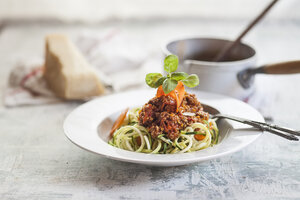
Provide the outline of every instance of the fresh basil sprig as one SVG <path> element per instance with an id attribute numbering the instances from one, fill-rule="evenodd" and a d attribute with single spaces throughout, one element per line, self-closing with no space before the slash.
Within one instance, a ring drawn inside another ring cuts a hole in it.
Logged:
<path id="1" fill-rule="evenodd" d="M 189 75 L 187 73 L 183 72 L 174 72 L 177 70 L 178 66 L 178 57 L 175 55 L 170 55 L 165 58 L 164 63 L 164 70 L 168 73 L 167 76 L 164 76 L 160 73 L 151 73 L 147 74 L 145 80 L 148 86 L 149 86 L 153 88 L 157 88 L 162 85 L 163 90 L 165 94 L 167 94 L 174 90 L 178 84 L 178 81 L 182 81 L 182 83 L 188 87 L 194 87 L 198 85 L 199 84 L 199 80 L 197 75 L 193 74 Z"/>
<path id="2" fill-rule="evenodd" d="M 175 55 L 170 55 L 166 57 L 164 61 L 164 70 L 169 73 L 174 72 L 177 70 L 178 66 L 178 57 Z"/>
<path id="3" fill-rule="evenodd" d="M 156 82 L 157 83 L 159 79 L 163 77 L 163 75 L 159 73 L 148 73 L 146 76 L 146 80 L 145 78 L 147 85 L 148 85 L 153 88 L 156 88 L 160 86 L 156 86 Z"/>

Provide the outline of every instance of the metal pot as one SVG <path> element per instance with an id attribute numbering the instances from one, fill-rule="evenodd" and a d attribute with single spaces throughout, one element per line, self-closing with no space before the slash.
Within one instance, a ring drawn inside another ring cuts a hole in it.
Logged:
<path id="1" fill-rule="evenodd" d="M 230 52 L 225 61 L 219 62 L 212 62 L 213 59 L 223 47 L 232 42 L 228 40 L 209 38 L 200 38 L 196 37 L 194 38 L 189 38 L 177 39 L 169 41 L 163 46 L 163 51 L 165 55 L 174 54 L 178 56 L 180 61 L 180 65 L 178 71 L 183 71 L 190 74 L 197 74 L 200 80 L 200 84 L 196 89 L 224 94 L 230 96 L 243 100 L 247 99 L 254 91 L 255 84 L 253 82 L 254 75 L 258 73 L 271 74 L 289 74 L 300 73 L 300 61 L 295 61 L 266 65 L 256 69 L 256 52 L 251 46 L 244 43 L 239 44 Z"/>
<path id="2" fill-rule="evenodd" d="M 236 77 L 237 73 L 248 68 L 252 68 L 256 66 L 256 53 L 254 49 L 248 45 L 244 44 L 240 44 L 229 54 L 226 62 L 211 62 L 214 56 L 225 46 L 232 41 L 222 39 L 204 38 L 196 38 L 189 38 L 177 39 L 169 41 L 163 46 L 163 51 L 166 55 L 173 54 L 177 55 L 180 61 L 180 65 L 178 71 L 183 71 L 190 74 L 197 74 L 200 80 L 200 84 L 196 89 L 229 95 L 230 96 L 241 99 L 247 98 L 254 90 L 254 86 L 252 84 L 248 89 L 244 89 L 239 83 Z"/>

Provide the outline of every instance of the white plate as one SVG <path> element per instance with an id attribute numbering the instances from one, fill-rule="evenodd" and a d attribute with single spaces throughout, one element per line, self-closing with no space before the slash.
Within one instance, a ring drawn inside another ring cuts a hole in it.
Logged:
<path id="1" fill-rule="evenodd" d="M 63 128 L 66 135 L 73 143 L 84 149 L 112 159 L 128 162 L 156 166 L 175 166 L 214 159 L 240 150 L 250 144 L 263 133 L 253 129 L 249 129 L 249 126 L 243 124 L 225 120 L 221 121 L 220 127 L 220 142 L 216 145 L 200 151 L 190 153 L 176 154 L 169 155 L 136 153 L 116 148 L 107 143 L 108 139 L 109 131 L 112 125 L 113 121 L 121 111 L 128 107 L 137 107 L 142 105 L 149 101 L 155 94 L 155 90 L 137 90 L 103 97 L 95 99 L 80 106 L 70 113 L 64 122 Z M 196 92 L 196 96 L 200 102 L 206 104 L 215 108 L 222 113 L 259 121 L 264 122 L 264 120 L 260 113 L 245 103 L 235 99 L 215 94 L 203 92 Z"/>

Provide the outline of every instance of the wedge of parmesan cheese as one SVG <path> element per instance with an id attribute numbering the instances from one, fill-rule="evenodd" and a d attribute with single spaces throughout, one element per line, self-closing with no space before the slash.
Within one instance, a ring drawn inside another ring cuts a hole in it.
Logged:
<path id="1" fill-rule="evenodd" d="M 47 82 L 49 87 L 58 97 L 66 99 L 85 99 L 93 96 L 97 96 L 104 93 L 105 89 L 94 70 L 88 63 L 83 56 L 67 36 L 58 34 L 54 34 L 46 36 L 46 44 L 45 67 L 45 71 L 44 76 Z"/>

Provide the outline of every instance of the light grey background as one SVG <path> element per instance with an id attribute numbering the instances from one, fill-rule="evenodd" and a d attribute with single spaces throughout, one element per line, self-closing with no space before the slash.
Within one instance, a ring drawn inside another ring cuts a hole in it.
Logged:
<path id="1" fill-rule="evenodd" d="M 62 130 L 63 119 L 80 103 L 71 102 L 49 105 L 13 108 L 0 107 L 0 199 L 35 199 L 39 200 L 62 199 L 273 199 L 300 199 L 300 193 L 300 149 L 299 142 L 290 142 L 273 135 L 266 133 L 253 144 L 238 153 L 208 162 L 194 164 L 186 166 L 166 168 L 156 168 L 113 161 L 85 151 L 77 147 L 67 140 Z M 62 32 L 74 38 L 83 30 L 99 32 L 107 28 L 116 27 L 133 36 L 140 35 L 158 52 L 162 41 L 170 37 L 182 35 L 195 35 L 234 38 L 260 6 L 268 1 L 193 1 L 172 1 L 176 8 L 169 9 L 170 1 L 116 1 L 108 3 L 104 1 L 90 1 L 86 3 L 80 1 L 44 1 L 0 1 L 0 16 L 4 23 L 0 35 L 0 90 L 4 91 L 10 70 L 17 61 L 43 55 L 45 33 L 54 32 Z M 258 50 L 259 64 L 300 58 L 300 42 L 299 1 L 285 0 L 280 2 L 272 14 L 244 39 L 253 46 Z M 275 123 L 300 129 L 300 105 L 300 75 L 274 77 L 268 76 L 256 76 L 257 90 L 266 101 L 261 109 L 272 117 Z M 54 18 L 62 19 L 63 22 L 51 22 Z M 87 6 L 91 9 L 91 13 L 84 11 Z M 188 2 L 200 6 L 187 6 Z M 51 18 L 48 22 L 41 20 Z M 123 12 L 116 12 L 119 8 Z M 224 8 L 231 10 L 225 12 Z M 78 24 L 76 20 L 83 21 Z M 157 10 L 157 5 L 162 7 Z M 118 16 L 116 21 L 113 16 Z M 193 12 L 199 9 L 199 13 Z M 4 97 L 2 91 L 0 97 Z"/>

